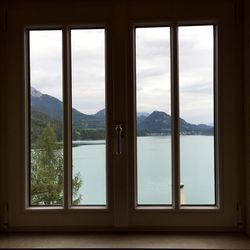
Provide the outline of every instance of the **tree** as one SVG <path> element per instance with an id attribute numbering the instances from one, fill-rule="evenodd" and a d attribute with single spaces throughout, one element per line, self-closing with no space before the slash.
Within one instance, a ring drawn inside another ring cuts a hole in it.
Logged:
<path id="1" fill-rule="evenodd" d="M 55 132 L 53 128 L 49 123 L 45 128 L 31 151 L 31 205 L 62 205 L 63 203 L 63 147 L 56 142 L 56 136 Z M 82 181 L 79 172 L 74 176 L 72 185 L 73 189 L 73 204 L 76 205 L 80 203 L 82 197 L 78 192 L 82 185 Z"/>

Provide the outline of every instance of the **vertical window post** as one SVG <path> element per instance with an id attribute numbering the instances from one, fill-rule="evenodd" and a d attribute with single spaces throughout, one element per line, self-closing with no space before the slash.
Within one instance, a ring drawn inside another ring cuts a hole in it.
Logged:
<path id="1" fill-rule="evenodd" d="M 71 57 L 70 32 L 67 27 L 63 27 L 63 89 L 64 117 L 63 115 L 64 121 L 64 209 L 68 209 L 71 205 L 71 196 L 72 198 L 71 192 L 72 188 L 71 187 L 72 166 L 71 135 L 71 129 L 72 125 L 71 120 L 72 115 L 71 114 Z"/>
<path id="2" fill-rule="evenodd" d="M 179 209 L 180 205 L 180 180 L 179 149 L 179 75 L 178 52 L 178 27 L 175 23 L 171 28 L 171 94 L 172 120 L 171 118 L 172 126 L 172 173 L 173 179 L 172 183 L 173 187 L 173 204 L 175 209 Z"/>

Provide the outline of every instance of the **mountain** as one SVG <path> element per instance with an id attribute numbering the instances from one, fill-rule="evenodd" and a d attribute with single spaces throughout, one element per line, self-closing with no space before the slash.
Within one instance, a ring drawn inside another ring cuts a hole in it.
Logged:
<path id="1" fill-rule="evenodd" d="M 138 115 L 137 113 L 137 125 L 141 124 L 147 117 L 148 116 L 142 115 Z"/>
<path id="2" fill-rule="evenodd" d="M 62 122 L 61 122 L 57 120 L 53 119 L 46 114 L 35 110 L 32 107 L 31 110 L 31 125 L 32 123 L 31 130 L 31 142 L 35 142 L 39 138 L 43 131 L 43 129 L 48 125 L 46 124 L 51 124 L 55 130 L 56 136 L 58 141 L 61 141 L 62 139 L 62 132 L 63 134 L 62 127 Z"/>
<path id="3" fill-rule="evenodd" d="M 138 117 L 143 116 L 147 117 L 151 114 L 150 113 L 146 112 L 137 112 L 137 115 Z"/>
<path id="4" fill-rule="evenodd" d="M 163 112 L 158 111 L 154 111 L 140 123 L 138 125 L 138 130 L 142 130 L 146 132 L 147 133 L 157 133 L 170 134 L 171 132 L 171 117 L 167 114 Z"/>
<path id="5" fill-rule="evenodd" d="M 45 114 L 50 117 L 50 118 L 55 120 L 62 121 L 63 119 L 63 103 L 58 99 L 49 95 L 45 94 L 43 94 L 37 90 L 33 87 L 31 87 L 31 105 L 32 109 Z M 104 122 L 100 120 L 101 117 L 96 114 L 98 116 L 92 115 L 88 115 L 84 114 L 73 108 L 72 111 L 72 121 L 73 125 L 78 126 L 80 126 L 86 128 L 104 128 Z"/>
<path id="6" fill-rule="evenodd" d="M 37 90 L 33 87 L 30 88 L 30 93 L 31 97 L 38 98 L 42 96 L 43 94 L 39 91 Z"/>
<path id="7" fill-rule="evenodd" d="M 106 114 L 105 109 L 101 109 L 103 110 L 98 111 L 96 114 L 92 115 L 95 120 L 96 118 L 96 121 L 99 121 L 99 126 L 100 128 L 104 128 L 105 126 L 105 120 Z"/>
<path id="8" fill-rule="evenodd" d="M 53 124 L 55 128 L 57 137 L 58 140 L 62 140 L 62 135 L 63 107 L 63 103 L 58 99 L 49 95 L 40 92 L 31 86 L 31 120 L 32 124 L 31 133 L 34 140 L 40 135 L 42 130 L 47 123 Z M 105 138 L 105 109 L 100 110 L 95 114 L 90 115 L 84 114 L 73 108 L 72 111 L 72 140 L 95 139 L 101 139 Z M 162 111 L 155 111 L 150 114 L 145 112 L 137 112 L 137 134 L 140 136 L 152 135 L 156 134 L 169 135 L 171 132 L 171 116 Z M 213 127 L 203 124 L 196 125 L 186 122 L 184 119 L 180 118 L 180 134 L 196 134 L 213 135 Z"/>
<path id="9" fill-rule="evenodd" d="M 144 135 L 161 134 L 165 135 L 171 133 L 171 116 L 163 112 L 157 111 L 153 111 L 149 116 L 145 118 L 142 122 L 138 123 L 137 130 L 139 135 Z M 184 119 L 180 118 L 179 120 L 180 128 L 180 133 L 183 134 L 201 134 L 208 135 L 213 134 L 213 127 L 203 124 L 196 125 L 188 123 Z"/>
<path id="10" fill-rule="evenodd" d="M 105 109 L 103 109 L 99 111 L 95 114 L 93 116 L 100 119 L 105 119 Z"/>
<path id="11" fill-rule="evenodd" d="M 197 125 L 191 124 L 180 118 L 180 133 L 183 134 L 195 134 L 212 135 L 214 132 L 214 128 L 208 125 L 204 124 L 199 124 Z"/>

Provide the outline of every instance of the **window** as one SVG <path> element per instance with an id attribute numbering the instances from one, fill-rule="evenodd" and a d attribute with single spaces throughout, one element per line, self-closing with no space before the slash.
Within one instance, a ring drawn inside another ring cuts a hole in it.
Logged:
<path id="1" fill-rule="evenodd" d="M 35 30 L 29 32 L 29 61 L 30 97 L 29 95 L 30 107 L 29 111 L 30 117 L 30 127 L 29 131 L 30 137 L 30 155 L 29 194 L 30 192 L 29 202 L 30 206 L 39 206 L 44 205 L 48 206 L 55 205 L 63 205 L 63 168 L 64 158 L 63 147 L 64 143 L 63 132 L 63 102 L 61 102 L 63 96 L 62 89 L 62 30 L 45 30 L 39 31 Z"/>
<path id="2" fill-rule="evenodd" d="M 170 27 L 158 27 L 136 28 L 136 68 L 137 112 L 137 179 L 138 205 L 172 205 L 172 182 L 176 186 L 180 182 L 180 205 L 216 205 L 215 198 L 216 194 L 215 187 L 214 144 L 214 94 L 213 90 L 214 82 L 214 25 L 204 25 L 202 26 L 177 26 L 178 35 L 178 57 L 172 58 L 170 41 L 173 39 L 170 34 Z M 179 103 L 175 101 L 179 108 L 173 114 L 171 107 L 172 92 L 175 87 L 178 89 Z M 178 81 L 174 82 L 179 86 L 171 86 L 171 69 L 176 66 L 180 69 L 177 73 Z M 173 131 L 172 127 L 178 125 L 171 122 L 174 116 L 180 120 L 177 129 L 180 136 L 173 141 Z M 178 153 L 178 161 L 174 163 L 171 159 L 172 151 L 177 143 L 181 146 L 175 148 Z M 172 173 L 178 173 L 176 182 L 172 181 Z M 180 171 L 175 170 L 180 162 Z M 171 62 L 176 60 L 180 63 L 174 62 L 171 68 Z M 171 45 L 176 48 L 177 44 Z"/>
<path id="3" fill-rule="evenodd" d="M 105 29 L 86 29 L 84 30 L 71 30 L 72 60 L 72 137 L 73 173 L 78 171 L 79 175 L 83 182 L 80 191 L 82 198 L 78 203 L 82 205 L 106 205 L 106 140 L 105 100 Z M 84 118 L 78 122 L 75 108 L 83 114 L 88 114 L 88 117 Z M 74 180 L 72 180 L 73 188 L 74 191 Z M 80 145 L 82 140 L 84 145 Z M 73 202 L 74 205 L 74 197 Z"/>
<path id="4" fill-rule="evenodd" d="M 105 129 L 105 58 L 104 29 L 73 29 L 71 33 L 72 69 L 72 104 L 71 119 L 72 155 L 68 152 L 68 158 L 72 160 L 72 178 L 71 183 L 72 189 L 68 191 L 72 194 L 72 205 L 106 205 L 106 199 Z M 64 123 L 62 77 L 62 30 L 29 30 L 30 80 L 30 135 L 31 139 L 30 148 L 30 206 L 41 205 L 63 205 L 64 169 Z"/>
<path id="5" fill-rule="evenodd" d="M 172 162 L 171 151 L 171 135 L 172 131 L 171 116 L 171 64 L 170 27 L 154 27 L 150 28 L 136 28 L 136 79 L 137 101 L 137 193 L 137 201 L 138 205 L 160 205 L 158 204 L 168 205 L 172 205 L 172 179 L 171 168 Z M 162 127 L 161 120 L 165 126 Z"/>
<path id="6" fill-rule="evenodd" d="M 10 190 L 10 225 L 17 228 L 21 227 L 34 228 L 60 226 L 76 229 L 97 228 L 172 228 L 211 229 L 228 227 L 235 230 L 239 216 L 235 205 L 242 196 L 239 177 L 233 174 L 236 170 L 235 158 L 239 157 L 238 151 L 233 152 L 226 140 L 229 129 L 222 130 L 230 110 L 236 115 L 237 109 L 231 110 L 223 101 L 233 96 L 221 91 L 225 85 L 233 85 L 238 67 L 231 71 L 228 63 L 236 59 L 233 50 L 235 41 L 230 38 L 236 31 L 227 29 L 233 12 L 223 4 L 214 13 L 214 6 L 209 4 L 205 10 L 201 5 L 196 6 L 200 13 L 189 9 L 191 18 L 186 16 L 185 6 L 179 2 L 177 13 L 166 3 L 152 4 L 126 3 L 129 12 L 125 13 L 115 2 L 110 5 L 91 6 L 77 9 L 74 15 L 62 7 L 56 12 L 51 9 L 28 9 L 16 19 L 13 11 L 10 15 L 10 36 L 13 42 L 10 46 L 10 62 L 15 62 L 11 67 L 14 73 L 9 75 L 10 82 L 17 90 L 15 96 L 20 106 L 11 105 L 10 113 L 15 114 L 8 123 L 13 132 L 10 139 L 16 138 L 22 143 L 13 146 L 13 153 L 17 156 L 10 159 L 10 181 L 14 188 Z M 18 118 L 22 123 L 18 128 Z M 211 13 L 217 17 L 211 19 Z M 233 142 L 238 144 L 234 136 Z"/>
<path id="7" fill-rule="evenodd" d="M 183 197 L 182 205 L 212 205 L 216 204 L 215 161 L 214 149 L 216 138 L 214 138 L 214 26 L 184 26 L 179 28 L 179 111 L 181 120 L 179 125 L 180 139 L 180 172 Z M 190 125 L 184 122 L 192 123 L 191 128 L 186 128 Z M 193 178 L 193 173 L 196 173 L 196 179 Z"/>
<path id="8" fill-rule="evenodd" d="M 170 27 L 136 28 L 136 39 L 137 139 L 137 205 L 172 205 L 172 184 L 180 183 L 180 197 L 182 205 L 215 205 L 214 151 L 213 104 L 213 46 L 213 26 L 209 26 L 192 26 L 178 27 L 179 34 L 178 39 L 180 69 L 178 73 L 180 77 L 179 85 L 180 107 L 179 127 L 177 129 L 180 134 L 179 140 L 180 146 L 180 176 L 176 182 L 172 182 L 172 172 L 176 172 L 177 164 L 172 161 L 172 140 L 172 117 L 179 115 L 175 113 L 171 114 L 171 99 L 173 99 L 171 91 L 171 69 L 176 63 L 171 66 L 171 61 L 175 61 L 171 54 L 171 44 Z M 71 188 L 68 192 L 72 196 L 71 205 L 106 205 L 105 125 L 105 46 L 103 29 L 74 29 L 70 31 L 72 84 L 71 85 L 72 100 L 71 121 L 69 121 L 71 128 L 72 152 L 64 150 L 64 138 L 63 134 L 64 122 L 62 80 L 62 30 L 29 30 L 30 100 L 30 190 L 30 206 L 36 206 L 63 205 L 64 201 L 63 189 L 64 185 L 64 152 L 68 153 L 68 159 L 73 159 L 69 166 L 72 173 Z M 196 178 L 192 178 L 195 172 Z"/>

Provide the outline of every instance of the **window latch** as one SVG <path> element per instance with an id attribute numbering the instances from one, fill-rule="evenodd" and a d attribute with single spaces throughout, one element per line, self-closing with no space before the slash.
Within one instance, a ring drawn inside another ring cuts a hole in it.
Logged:
<path id="1" fill-rule="evenodd" d="M 121 141 L 123 134 L 123 128 L 121 124 L 117 124 L 115 125 L 116 137 L 116 153 L 117 155 L 121 155 L 122 153 L 122 139 Z"/>

